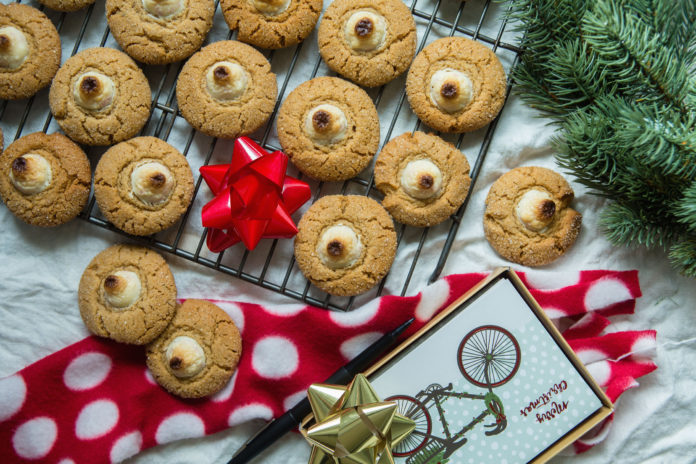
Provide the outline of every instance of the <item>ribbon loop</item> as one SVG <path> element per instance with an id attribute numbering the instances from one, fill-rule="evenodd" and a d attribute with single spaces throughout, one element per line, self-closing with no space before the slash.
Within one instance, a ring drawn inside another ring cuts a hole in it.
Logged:
<path id="1" fill-rule="evenodd" d="M 270 154 L 248 137 L 241 137 L 235 140 L 231 162 L 226 165 L 204 166 L 200 168 L 201 175 L 215 197 L 203 207 L 201 215 L 203 226 L 210 229 L 207 238 L 208 249 L 213 252 L 219 252 L 241 241 L 249 250 L 253 250 L 262 238 L 291 238 L 297 233 L 297 229 L 291 217 L 311 196 L 309 185 L 286 174 L 288 159 L 284 153 L 277 151 Z"/>
<path id="2" fill-rule="evenodd" d="M 348 387 L 314 384 L 308 389 L 308 395 L 316 423 L 307 429 L 301 428 L 302 435 L 314 446 L 309 462 L 311 464 L 364 464 L 393 463 L 392 448 L 406 437 L 415 427 L 415 422 L 399 414 L 395 401 L 382 402 L 364 375 L 358 374 Z"/>

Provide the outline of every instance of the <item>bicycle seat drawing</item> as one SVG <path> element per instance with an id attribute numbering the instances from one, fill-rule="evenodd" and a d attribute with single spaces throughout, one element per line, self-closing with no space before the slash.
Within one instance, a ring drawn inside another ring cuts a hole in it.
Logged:
<path id="1" fill-rule="evenodd" d="M 399 413 L 416 421 L 416 429 L 393 449 L 393 456 L 407 457 L 406 464 L 447 464 L 450 456 L 468 441 L 465 435 L 489 416 L 495 421 L 484 425 L 486 436 L 501 434 L 507 426 L 502 400 L 493 392 L 493 388 L 501 386 L 513 378 L 519 368 L 521 355 L 518 342 L 510 332 L 500 326 L 486 325 L 472 330 L 462 339 L 457 351 L 457 362 L 460 372 L 469 383 L 488 391 L 483 393 L 456 392 L 451 382 L 446 386 L 431 384 L 413 397 L 405 395 L 396 395 L 385 399 L 397 403 Z M 452 399 L 482 400 L 485 407 L 458 431 L 452 431 L 445 417 L 444 403 Z M 444 436 L 434 436 L 431 414 L 440 421 Z"/>

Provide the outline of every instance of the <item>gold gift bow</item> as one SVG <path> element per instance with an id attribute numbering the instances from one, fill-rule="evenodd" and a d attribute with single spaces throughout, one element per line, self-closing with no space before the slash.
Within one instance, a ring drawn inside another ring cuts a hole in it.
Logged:
<path id="1" fill-rule="evenodd" d="M 393 464 L 392 448 L 408 436 L 415 427 L 415 422 L 398 413 L 396 402 L 382 402 L 364 375 L 358 374 L 347 387 L 323 384 L 312 384 L 307 392 L 316 423 L 307 429 L 304 424 L 300 428 L 301 433 L 313 447 L 308 464 Z"/>

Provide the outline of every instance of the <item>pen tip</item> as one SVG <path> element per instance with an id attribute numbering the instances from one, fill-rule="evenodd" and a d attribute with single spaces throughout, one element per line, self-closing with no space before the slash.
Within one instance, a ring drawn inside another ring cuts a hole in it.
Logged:
<path id="1" fill-rule="evenodd" d="M 402 332 L 408 327 L 415 321 L 415 318 L 411 318 L 405 322 L 398 327 L 395 331 L 396 332 L 400 334 Z"/>

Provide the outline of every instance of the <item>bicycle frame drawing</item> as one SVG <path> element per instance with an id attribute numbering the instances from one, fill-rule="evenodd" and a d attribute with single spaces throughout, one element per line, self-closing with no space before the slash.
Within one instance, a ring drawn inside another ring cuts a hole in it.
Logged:
<path id="1" fill-rule="evenodd" d="M 457 351 L 457 364 L 462 375 L 470 384 L 488 390 L 482 393 L 456 392 L 452 383 L 445 386 L 434 383 L 419 391 L 414 397 L 406 395 L 395 395 L 385 399 L 397 402 L 398 412 L 416 421 L 416 427 L 409 437 L 397 445 L 392 452 L 395 457 L 407 457 L 406 464 L 446 464 L 452 454 L 467 443 L 466 434 L 485 421 L 490 416 L 493 421 L 484 425 L 486 437 L 502 433 L 507 426 L 503 403 L 500 397 L 493 392 L 493 388 L 501 386 L 513 378 L 519 368 L 521 356 L 519 345 L 514 336 L 507 330 L 499 326 L 485 325 L 472 330 L 462 339 Z M 453 431 L 447 419 L 444 403 L 453 399 L 477 401 L 483 402 L 482 410 L 458 431 Z M 444 436 L 433 435 L 433 416 L 437 418 L 442 428 Z"/>

